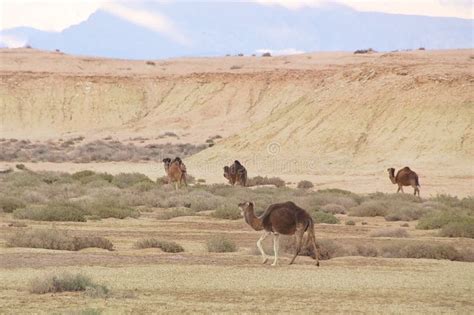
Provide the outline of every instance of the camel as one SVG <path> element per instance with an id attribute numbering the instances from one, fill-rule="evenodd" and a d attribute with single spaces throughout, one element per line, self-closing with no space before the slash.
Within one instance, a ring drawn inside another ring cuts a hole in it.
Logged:
<path id="1" fill-rule="evenodd" d="M 319 266 L 319 256 L 315 238 L 314 227 L 314 223 L 312 217 L 303 209 L 292 202 L 288 202 L 272 204 L 267 209 L 260 217 L 256 217 L 254 213 L 254 204 L 251 202 L 240 203 L 241 214 L 245 220 L 254 230 L 259 231 L 264 230 L 264 233 L 257 242 L 257 246 L 262 255 L 263 264 L 267 263 L 268 257 L 262 248 L 262 241 L 271 234 L 273 234 L 275 257 L 272 266 L 276 266 L 278 261 L 279 239 L 279 234 L 288 235 L 296 235 L 297 239 L 296 251 L 292 259 L 289 264 L 291 265 L 301 250 L 304 233 L 308 231 L 308 240 L 314 248 L 314 252 L 312 258 L 316 260 L 316 265 Z"/>
<path id="2" fill-rule="evenodd" d="M 244 187 L 246 186 L 247 182 L 247 172 L 244 166 L 237 160 L 235 160 L 233 164 L 229 167 L 230 166 L 225 166 L 224 169 L 224 176 L 227 180 L 228 178 L 229 183 L 233 186 L 237 183 Z"/>
<path id="3" fill-rule="evenodd" d="M 186 187 L 187 185 L 186 176 L 187 172 L 186 171 L 186 167 L 182 161 L 179 157 L 177 157 L 173 160 L 169 159 L 170 158 L 163 159 L 164 167 L 168 177 L 168 183 L 170 184 L 175 181 L 176 189 L 177 191 L 180 186 L 183 181 Z"/>
<path id="4" fill-rule="evenodd" d="M 388 168 L 389 177 L 392 183 L 398 185 L 397 193 L 401 191 L 403 194 L 403 186 L 412 186 L 414 189 L 414 195 L 420 196 L 420 192 L 419 188 L 420 186 L 417 174 L 408 167 L 404 167 L 397 172 L 396 177 L 394 168 Z"/>

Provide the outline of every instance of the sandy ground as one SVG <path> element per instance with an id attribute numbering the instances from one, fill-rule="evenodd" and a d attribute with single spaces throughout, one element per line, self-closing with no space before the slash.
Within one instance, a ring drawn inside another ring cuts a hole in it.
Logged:
<path id="1" fill-rule="evenodd" d="M 279 266 L 261 265 L 259 256 L 255 255 L 255 242 L 261 234 L 252 230 L 241 220 L 232 221 L 213 219 L 205 216 L 176 218 L 168 221 L 155 220 L 156 211 L 144 214 L 138 219 L 112 219 L 83 223 L 45 223 L 26 221 L 30 228 L 51 227 L 76 231 L 82 235 L 95 235 L 107 237 L 113 242 L 116 250 L 112 252 L 96 249 L 90 249 L 74 252 L 21 248 L 4 248 L 5 239 L 19 229 L 6 226 L 12 219 L 7 214 L 0 215 L 0 301 L 2 314 L 21 313 L 45 313 L 83 310 L 87 308 L 103 310 L 105 314 L 140 313 L 298 313 L 304 314 L 325 313 L 422 313 L 426 314 L 449 313 L 467 314 L 474 312 L 474 267 L 473 263 L 430 260 L 346 257 L 323 261 L 318 269 L 310 257 L 298 257 L 295 265 L 289 266 L 289 255 L 283 255 Z M 28 283 L 34 278 L 63 271 L 83 273 L 108 286 L 112 293 L 107 299 L 87 297 L 80 293 L 34 294 L 28 293 Z M 389 238 L 375 239 L 367 236 L 372 230 L 388 226 L 399 226 L 400 222 L 387 222 L 381 218 L 355 218 L 356 226 L 320 224 L 316 226 L 317 238 L 359 241 L 369 244 L 376 242 L 390 242 Z M 157 249 L 133 250 L 133 244 L 137 239 L 150 237 L 176 241 L 186 249 L 184 253 L 164 253 Z M 473 247 L 473 240 L 437 238 L 432 231 L 414 230 L 415 223 L 410 222 L 408 241 L 415 239 L 447 243 L 463 247 Z M 234 253 L 206 253 L 205 241 L 215 234 L 225 235 L 237 243 L 239 250 Z M 362 220 L 369 224 L 360 225 Z"/>

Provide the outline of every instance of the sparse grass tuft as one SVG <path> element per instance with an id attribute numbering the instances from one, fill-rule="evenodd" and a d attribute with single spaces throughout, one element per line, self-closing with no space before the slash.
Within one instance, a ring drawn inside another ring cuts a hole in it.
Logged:
<path id="1" fill-rule="evenodd" d="M 84 275 L 80 274 L 73 275 L 68 273 L 64 273 L 59 275 L 50 275 L 43 278 L 38 278 L 34 280 L 30 283 L 29 292 L 37 294 L 53 293 L 64 292 L 73 292 L 91 290 L 101 290 L 99 291 L 106 294 L 109 292 L 108 288 L 102 285 L 97 284 L 90 278 Z"/>
<path id="2" fill-rule="evenodd" d="M 348 225 L 353 226 L 357 224 L 353 221 L 353 220 L 349 220 L 345 222 L 345 225 Z"/>
<path id="3" fill-rule="evenodd" d="M 157 219 L 162 220 L 168 220 L 172 218 L 184 216 L 193 216 L 197 215 L 195 211 L 191 209 L 183 207 L 178 207 L 180 208 L 175 208 L 171 210 L 166 210 L 168 211 L 160 213 L 157 215 Z"/>
<path id="4" fill-rule="evenodd" d="M 36 230 L 20 231 L 11 236 L 7 241 L 7 247 L 14 247 L 41 248 L 47 249 L 60 250 L 77 251 L 86 248 L 95 247 L 109 250 L 113 250 L 113 244 L 107 239 L 101 237 L 77 236 L 71 236 L 66 231 L 53 229 L 40 229 Z"/>
<path id="5" fill-rule="evenodd" d="M 225 252 L 235 252 L 237 249 L 235 242 L 226 238 L 225 236 L 215 236 L 213 237 L 207 241 L 207 248 L 209 252 L 216 252 L 220 253 Z"/>
<path id="6" fill-rule="evenodd" d="M 372 237 L 395 237 L 400 238 L 409 237 L 409 236 L 408 232 L 404 229 L 398 228 L 388 228 L 386 229 L 382 229 L 376 230 L 370 233 L 371 238 Z"/>
<path id="7" fill-rule="evenodd" d="M 182 252 L 184 251 L 184 248 L 175 242 L 158 240 L 153 238 L 149 238 L 151 239 L 142 239 L 138 241 L 134 244 L 134 247 L 138 249 L 153 248 L 158 248 L 165 252 L 173 253 Z"/>

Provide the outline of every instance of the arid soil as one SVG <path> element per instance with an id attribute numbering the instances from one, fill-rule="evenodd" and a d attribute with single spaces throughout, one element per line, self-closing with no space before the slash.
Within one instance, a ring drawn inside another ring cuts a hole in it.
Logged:
<path id="1" fill-rule="evenodd" d="M 315 313 L 320 312 L 343 313 L 470 313 L 474 311 L 472 296 L 474 289 L 474 264 L 441 260 L 346 257 L 324 260 L 318 269 L 310 257 L 298 257 L 295 265 L 288 266 L 290 255 L 283 255 L 280 266 L 261 265 L 260 257 L 255 254 L 255 243 L 261 233 L 253 231 L 241 220 L 234 221 L 214 219 L 207 217 L 182 217 L 164 221 L 156 220 L 156 211 L 135 219 L 108 219 L 96 222 L 78 223 L 41 223 L 23 220 L 29 228 L 50 227 L 75 231 L 80 234 L 103 236 L 111 240 L 116 248 L 113 252 L 97 249 L 90 249 L 74 252 L 21 248 L 4 248 L 5 239 L 19 229 L 6 226 L 12 219 L 7 215 L 1 216 L 0 229 L 2 234 L 0 256 L 0 276 L 2 287 L 0 291 L 1 313 L 41 313 L 81 311 L 86 309 L 103 310 L 105 314 L 130 313 L 196 313 L 224 312 L 229 313 Z M 60 272 L 80 272 L 109 287 L 112 295 L 106 299 L 88 297 L 81 293 L 32 294 L 28 292 L 29 281 L 37 277 Z M 400 222 L 387 222 L 381 218 L 355 218 L 356 226 L 318 224 L 316 228 L 318 238 L 344 240 L 348 242 L 361 241 L 367 244 L 394 241 L 389 238 L 376 239 L 368 236 L 372 230 L 388 226 L 399 227 Z M 184 253 L 164 253 L 157 249 L 134 249 L 133 244 L 137 239 L 150 237 L 176 241 L 186 249 Z M 237 243 L 238 251 L 234 253 L 207 253 L 205 244 L 207 239 L 216 234 L 224 235 Z M 466 247 L 474 245 L 470 239 L 459 240 L 436 237 L 433 231 L 414 230 L 415 222 L 410 222 L 410 240 L 428 240 Z M 361 221 L 366 221 L 367 225 L 361 225 Z"/>

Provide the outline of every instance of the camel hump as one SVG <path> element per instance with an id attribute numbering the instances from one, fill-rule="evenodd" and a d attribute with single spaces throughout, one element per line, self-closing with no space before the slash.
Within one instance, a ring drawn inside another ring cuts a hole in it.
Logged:
<path id="1" fill-rule="evenodd" d="M 403 170 L 410 171 L 412 170 L 407 166 L 406 165 L 403 169 Z"/>

